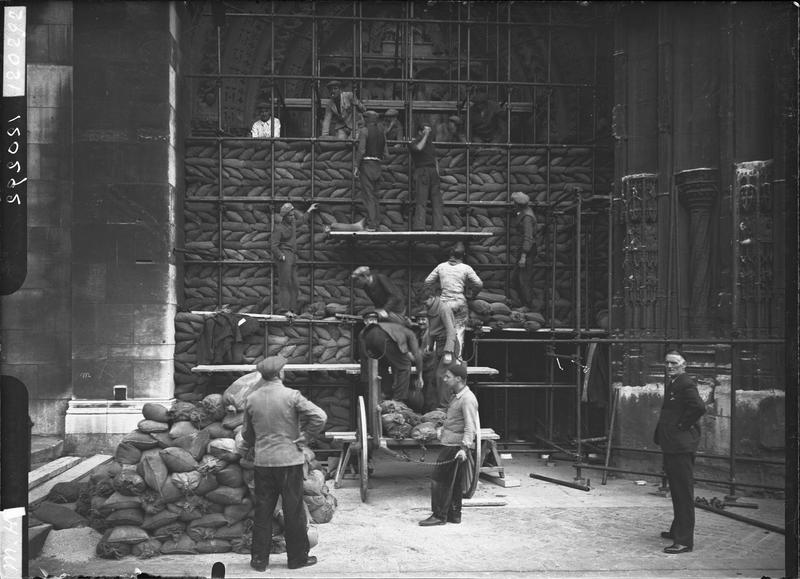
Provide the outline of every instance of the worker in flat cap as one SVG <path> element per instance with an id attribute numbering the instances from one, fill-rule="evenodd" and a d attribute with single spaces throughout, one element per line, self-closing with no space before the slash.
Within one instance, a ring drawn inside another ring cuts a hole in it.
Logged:
<path id="1" fill-rule="evenodd" d="M 408 325 L 405 315 L 406 309 L 405 297 L 396 284 L 385 274 L 373 271 L 367 266 L 359 266 L 351 274 L 355 287 L 362 289 L 370 299 L 380 320 L 385 321 L 394 321 L 401 324 Z"/>
<path id="2" fill-rule="evenodd" d="M 442 446 L 431 476 L 431 498 L 432 516 L 419 522 L 419 526 L 436 526 L 448 523 L 459 524 L 461 520 L 463 493 L 462 479 L 464 471 L 468 464 L 467 455 L 474 446 L 479 425 L 477 398 L 467 385 L 467 368 L 464 363 L 455 362 L 444 372 L 443 381 L 451 388 L 452 396 L 446 410 L 446 417 L 439 436 Z"/>
<path id="3" fill-rule="evenodd" d="M 402 124 L 399 119 L 399 113 L 397 109 L 391 108 L 384 112 L 384 134 L 386 139 L 390 141 L 404 140 L 404 130 Z"/>
<path id="4" fill-rule="evenodd" d="M 464 132 L 463 122 L 458 115 L 449 115 L 445 121 L 437 124 L 436 131 L 436 142 L 449 142 L 462 143 L 466 142 L 466 136 Z"/>
<path id="5" fill-rule="evenodd" d="M 294 316 L 298 310 L 299 283 L 296 266 L 297 260 L 297 218 L 298 212 L 292 203 L 288 202 L 281 205 L 270 239 L 270 246 L 272 257 L 277 266 L 278 272 L 278 287 L 276 309 L 276 313 L 290 316 Z M 313 212 L 318 209 L 318 203 L 312 203 L 302 215 L 301 219 L 303 223 L 307 222 Z"/>
<path id="6" fill-rule="evenodd" d="M 505 110 L 496 101 L 489 99 L 485 90 L 479 90 L 472 98 L 472 105 L 470 109 L 470 133 L 472 142 L 506 142 L 508 133 L 508 127 Z"/>
<path id="7" fill-rule="evenodd" d="M 423 390 L 423 361 L 417 335 L 406 325 L 389 320 L 380 320 L 377 312 L 369 312 L 364 315 L 365 326 L 359 334 L 359 348 L 362 372 L 362 382 L 368 377 L 367 362 L 369 358 L 379 360 L 378 373 L 382 378 L 381 389 L 384 398 L 403 402 L 417 412 L 422 410 L 423 396 L 415 396 L 413 390 L 421 394 Z M 413 364 L 416 368 L 417 376 L 412 385 L 411 378 Z M 381 368 L 381 361 L 391 369 L 391 373 L 384 372 Z"/>
<path id="8" fill-rule="evenodd" d="M 382 170 L 382 162 L 388 155 L 386 140 L 384 133 L 378 125 L 379 116 L 377 112 L 369 110 L 364 114 L 365 124 L 358 132 L 358 144 L 353 159 L 353 173 L 360 181 L 360 191 L 366 214 L 365 227 L 367 231 L 376 231 L 382 219 L 379 201 L 379 193 Z"/>
<path id="9" fill-rule="evenodd" d="M 513 207 L 511 247 L 511 257 L 513 265 L 512 274 L 512 288 L 517 291 L 522 306 L 533 307 L 534 292 L 533 271 L 533 264 L 538 252 L 538 245 L 535 240 L 537 221 L 534 212 L 530 205 L 530 197 L 522 191 L 514 191 L 511 196 Z"/>
<path id="10" fill-rule="evenodd" d="M 316 564 L 317 558 L 309 555 L 310 545 L 307 533 L 307 520 L 303 497 L 303 469 L 305 461 L 303 446 L 308 439 L 318 437 L 323 432 L 327 419 L 325 411 L 307 399 L 297 390 L 284 386 L 283 379 L 287 359 L 281 356 L 271 356 L 259 361 L 255 366 L 261 377 L 256 389 L 246 398 L 241 436 L 237 438 L 237 451 L 243 456 L 253 452 L 255 496 L 250 566 L 261 573 L 268 569 L 271 549 L 273 516 L 280 496 L 284 522 L 284 533 L 289 569 L 295 569 Z"/>
<path id="11" fill-rule="evenodd" d="M 277 107 L 275 101 L 269 102 L 264 101 L 257 104 L 258 118 L 253 124 L 251 128 L 251 138 L 276 138 L 280 137 L 281 125 L 279 118 L 277 116 Z"/>
<path id="12" fill-rule="evenodd" d="M 323 121 L 321 135 L 325 137 L 334 137 L 338 139 L 357 138 L 357 131 L 364 125 L 363 114 L 366 110 L 364 106 L 354 93 L 349 91 L 342 91 L 341 81 L 333 80 L 326 85 L 330 92 L 330 96 L 325 105 L 325 115 Z"/>

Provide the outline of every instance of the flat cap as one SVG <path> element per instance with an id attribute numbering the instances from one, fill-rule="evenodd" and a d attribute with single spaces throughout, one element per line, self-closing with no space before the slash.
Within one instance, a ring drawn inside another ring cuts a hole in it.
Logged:
<path id="1" fill-rule="evenodd" d="M 269 102 L 263 101 L 262 101 L 257 104 L 257 108 L 258 110 L 265 109 L 270 109 L 271 106 Z"/>
<path id="2" fill-rule="evenodd" d="M 529 204 L 530 200 L 529 196 L 524 193 L 520 191 L 512 192 L 511 199 L 515 204 L 521 205 L 525 205 Z"/>
<path id="3" fill-rule="evenodd" d="M 270 379 L 278 376 L 281 370 L 287 364 L 287 359 L 279 355 L 277 356 L 273 356 L 267 357 L 257 363 L 256 368 L 264 379 Z"/>
<path id="4" fill-rule="evenodd" d="M 370 273 L 370 268 L 367 266 L 360 266 L 354 270 L 351 275 L 351 277 L 357 277 L 363 275 L 369 275 Z"/>
<path id="5" fill-rule="evenodd" d="M 463 363 L 458 362 L 454 362 L 449 366 L 447 368 L 452 374 L 466 380 L 467 376 L 467 366 Z"/>
<path id="6" fill-rule="evenodd" d="M 460 117 L 456 115 L 452 115 L 448 117 L 448 120 L 453 122 L 457 124 L 459 124 L 462 122 Z"/>
<path id="7" fill-rule="evenodd" d="M 292 203 L 286 202 L 281 207 L 279 211 L 280 216 L 284 216 L 290 212 L 294 210 L 294 205 L 293 207 Z"/>
<path id="8" fill-rule="evenodd" d="M 379 114 L 375 111 L 369 110 L 364 113 L 364 118 L 367 120 L 373 120 L 377 121 L 379 117 Z"/>
<path id="9" fill-rule="evenodd" d="M 341 86 L 341 82 L 338 80 L 332 80 L 327 83 L 326 82 L 326 87 L 332 88 L 333 87 L 339 87 Z"/>
<path id="10" fill-rule="evenodd" d="M 389 117 L 395 117 L 399 115 L 399 113 L 397 109 L 391 108 L 386 111 L 385 110 L 384 116 Z"/>

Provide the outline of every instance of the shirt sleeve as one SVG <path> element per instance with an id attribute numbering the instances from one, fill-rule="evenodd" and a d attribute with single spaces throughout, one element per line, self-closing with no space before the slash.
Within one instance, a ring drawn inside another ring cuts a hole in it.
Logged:
<path id="1" fill-rule="evenodd" d="M 281 123 L 279 119 L 275 117 L 274 122 L 274 131 L 273 136 L 277 138 L 281 136 Z"/>
<path id="2" fill-rule="evenodd" d="M 438 266 L 428 274 L 424 281 L 424 286 L 428 287 L 433 286 L 438 279 L 439 279 L 439 275 Z"/>
<path id="3" fill-rule="evenodd" d="M 301 432 L 306 433 L 314 437 L 322 433 L 326 424 L 327 418 L 327 414 L 318 406 L 307 399 L 299 392 L 297 392 L 295 406 L 298 415 Z"/>
<path id="4" fill-rule="evenodd" d="M 241 441 L 237 442 L 237 451 L 244 457 L 254 445 L 255 441 L 255 433 L 252 424 L 252 420 L 251 418 L 249 404 L 246 403 L 243 415 L 243 424 Z"/>
<path id="5" fill-rule="evenodd" d="M 270 240 L 270 248 L 273 259 L 279 259 L 281 253 L 279 249 L 279 245 L 281 241 L 282 237 L 282 224 L 277 224 L 274 228 L 271 235 Z"/>
<path id="6" fill-rule="evenodd" d="M 533 245 L 534 223 L 534 218 L 529 215 L 523 215 L 522 221 L 523 229 L 522 252 L 527 253 L 531 250 Z"/>
<path id="7" fill-rule="evenodd" d="M 322 125 L 321 135 L 325 136 L 329 135 L 329 131 L 332 118 L 333 112 L 331 108 L 330 102 L 327 102 L 325 106 L 325 114 Z"/>
<path id="8" fill-rule="evenodd" d="M 472 267 L 468 266 L 469 268 L 467 272 L 467 278 L 471 285 L 474 296 L 483 288 L 483 282 Z"/>
<path id="9" fill-rule="evenodd" d="M 475 445 L 475 438 L 477 433 L 478 411 L 477 399 L 473 396 L 465 396 L 462 405 L 462 410 L 464 418 L 464 432 L 461 444 L 462 448 L 473 448 Z"/>
<path id="10" fill-rule="evenodd" d="M 354 167 L 359 167 L 362 160 L 366 152 L 367 132 L 366 128 L 359 130 L 358 145 L 353 161 Z"/>
<path id="11" fill-rule="evenodd" d="M 705 405 L 700 397 L 696 384 L 694 380 L 689 380 L 688 386 L 680 390 L 679 395 L 683 402 L 683 411 L 677 423 L 678 428 L 682 430 L 687 430 L 697 422 L 706 412 Z"/>

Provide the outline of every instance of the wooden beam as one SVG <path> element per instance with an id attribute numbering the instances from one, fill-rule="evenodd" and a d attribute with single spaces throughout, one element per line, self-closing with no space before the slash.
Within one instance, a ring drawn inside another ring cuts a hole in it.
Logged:
<path id="1" fill-rule="evenodd" d="M 31 490 L 29 493 L 29 508 L 37 505 L 45 499 L 55 485 L 61 482 L 70 482 L 78 480 L 87 475 L 96 468 L 112 460 L 114 456 L 98 454 L 90 457 L 55 477 Z"/>
<path id="2" fill-rule="evenodd" d="M 28 478 L 28 486 L 29 490 L 47 481 L 69 469 L 81 462 L 82 458 L 71 456 L 64 456 L 49 462 L 29 473 Z"/>

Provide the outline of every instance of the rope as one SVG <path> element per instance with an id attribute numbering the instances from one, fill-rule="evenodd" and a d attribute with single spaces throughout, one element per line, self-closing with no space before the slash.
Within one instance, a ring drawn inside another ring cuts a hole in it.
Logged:
<path id="1" fill-rule="evenodd" d="M 415 459 L 409 456 L 405 451 L 397 452 L 385 447 L 380 447 L 385 451 L 397 459 L 406 462 L 413 462 L 418 464 L 422 464 L 433 467 L 452 463 L 457 460 L 455 457 L 451 459 L 443 461 L 427 462 L 424 457 L 427 449 L 423 446 L 422 449 L 422 454 L 420 455 L 420 459 Z"/>

